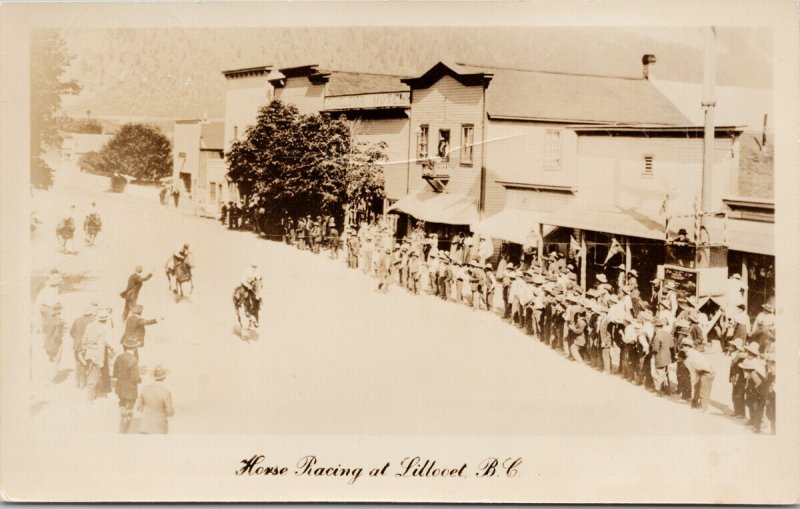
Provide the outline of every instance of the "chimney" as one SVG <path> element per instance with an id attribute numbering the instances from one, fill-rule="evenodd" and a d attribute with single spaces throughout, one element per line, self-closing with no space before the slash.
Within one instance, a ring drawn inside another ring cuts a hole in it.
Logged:
<path id="1" fill-rule="evenodd" d="M 643 79 L 651 79 L 654 77 L 653 72 L 653 68 L 656 61 L 655 55 L 651 54 L 646 54 L 642 56 L 643 72 Z"/>

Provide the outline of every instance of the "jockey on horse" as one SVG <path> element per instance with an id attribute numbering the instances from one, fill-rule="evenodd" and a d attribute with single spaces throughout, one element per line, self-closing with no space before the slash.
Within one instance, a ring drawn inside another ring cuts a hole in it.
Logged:
<path id="1" fill-rule="evenodd" d="M 183 263 L 189 273 L 189 281 L 191 281 L 191 276 L 190 276 L 193 265 L 189 248 L 189 244 L 185 243 L 183 246 L 179 246 L 174 253 L 167 261 L 165 268 L 166 274 L 170 282 L 170 287 L 174 293 L 178 293 L 182 281 L 177 281 L 176 268 Z M 175 284 L 173 287 L 173 280 L 175 280 Z"/>
<path id="2" fill-rule="evenodd" d="M 246 268 L 243 274 L 240 285 L 234 292 L 234 303 L 237 313 L 237 317 L 241 323 L 240 307 L 244 306 L 245 314 L 250 316 L 253 320 L 254 326 L 258 327 L 259 317 L 259 311 L 262 299 L 260 291 L 262 276 L 256 263 L 252 263 L 250 267 Z"/>

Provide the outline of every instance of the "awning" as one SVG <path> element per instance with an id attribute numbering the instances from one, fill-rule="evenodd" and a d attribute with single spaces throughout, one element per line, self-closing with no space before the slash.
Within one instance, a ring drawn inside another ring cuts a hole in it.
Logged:
<path id="1" fill-rule="evenodd" d="M 445 193 L 436 193 L 432 191 L 426 190 L 409 194 L 391 206 L 386 212 L 402 212 L 427 222 L 460 225 L 476 224 L 479 218 L 474 198 L 464 195 Z"/>
<path id="2" fill-rule="evenodd" d="M 567 228 L 571 228 L 657 240 L 665 240 L 665 225 L 658 212 L 660 205 L 653 200 L 645 200 L 637 204 L 624 207 L 609 204 L 599 205 L 576 199 L 562 209 L 542 218 L 544 224 Z"/>
<path id="3" fill-rule="evenodd" d="M 538 236 L 538 227 L 546 213 L 513 208 L 506 208 L 500 212 L 472 225 L 471 230 L 476 233 L 518 244 L 524 244 L 532 231 Z M 546 236 L 556 228 L 545 224 L 543 234 Z"/>
<path id="4" fill-rule="evenodd" d="M 774 256 L 775 252 L 774 223 L 729 218 L 727 221 L 727 230 L 726 234 L 728 247 L 730 250 Z"/>

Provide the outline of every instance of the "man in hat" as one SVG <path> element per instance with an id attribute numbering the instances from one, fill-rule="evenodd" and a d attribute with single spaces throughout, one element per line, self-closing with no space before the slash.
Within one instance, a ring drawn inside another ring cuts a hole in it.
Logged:
<path id="1" fill-rule="evenodd" d="M 679 320 L 673 325 L 675 338 L 680 347 L 676 369 L 677 385 L 678 393 L 683 401 L 692 402 L 692 382 L 691 375 L 685 364 L 686 355 L 684 349 L 685 346 L 694 344 L 689 336 L 689 323 L 685 320 Z"/>
<path id="2" fill-rule="evenodd" d="M 82 340 L 88 325 L 94 321 L 97 309 L 97 305 L 91 305 L 87 307 L 82 315 L 74 320 L 69 333 L 73 340 L 73 348 L 75 363 L 76 386 L 80 389 L 86 386 L 86 367 L 81 358 L 82 346 Z"/>
<path id="3" fill-rule="evenodd" d="M 60 287 L 64 280 L 57 269 L 52 269 L 36 299 L 36 303 L 39 311 L 38 330 L 41 331 L 47 319 L 52 312 L 53 306 L 59 301 Z"/>
<path id="4" fill-rule="evenodd" d="M 765 348 L 770 331 L 775 329 L 775 320 L 774 307 L 771 302 L 762 305 L 762 310 L 756 317 L 753 323 L 752 340 L 758 342 L 761 347 L 761 352 L 765 351 Z"/>
<path id="5" fill-rule="evenodd" d="M 166 377 L 166 369 L 162 366 L 157 364 L 153 373 L 154 383 L 143 388 L 140 395 L 136 406 L 137 410 L 143 413 L 139 432 L 143 434 L 164 434 L 168 433 L 168 419 L 174 415 L 174 410 L 171 392 L 164 386 L 163 382 Z"/>
<path id="6" fill-rule="evenodd" d="M 748 357 L 743 348 L 743 342 L 741 338 L 735 338 L 730 341 L 729 346 L 733 351 L 729 372 L 729 378 L 732 388 L 732 398 L 733 412 L 732 416 L 738 418 L 746 418 L 746 413 L 745 396 L 747 376 L 741 365 Z"/>
<path id="7" fill-rule="evenodd" d="M 393 261 L 391 249 L 386 249 L 383 256 L 378 263 L 378 275 L 379 281 L 377 289 L 382 293 L 388 293 L 390 281 L 391 281 L 391 269 Z"/>
<path id="8" fill-rule="evenodd" d="M 510 318 L 511 310 L 511 306 L 509 297 L 510 289 L 513 280 L 512 275 L 515 268 L 513 263 L 507 262 L 503 274 L 499 274 L 501 277 L 502 292 L 503 308 L 503 319 L 507 319 Z"/>
<path id="9" fill-rule="evenodd" d="M 71 205 L 68 211 L 59 222 L 56 229 L 57 237 L 61 243 L 62 251 L 65 254 L 75 254 L 73 247 L 73 239 L 75 227 L 75 213 L 76 209 L 75 205 Z"/>
<path id="10" fill-rule="evenodd" d="M 358 236 L 352 231 L 347 241 L 348 255 L 348 266 L 352 269 L 358 269 L 358 260 L 360 249 L 360 242 Z"/>
<path id="11" fill-rule="evenodd" d="M 750 417 L 748 424 L 754 433 L 760 433 L 762 428 L 763 418 L 767 393 L 769 389 L 766 382 L 766 367 L 764 361 L 755 357 L 751 357 L 739 364 L 741 368 L 745 373 L 747 378 L 746 395 L 746 404 L 750 411 Z"/>
<path id="12" fill-rule="evenodd" d="M 566 342 L 568 346 L 569 356 L 573 361 L 583 362 L 583 358 L 581 352 L 586 345 L 586 332 L 587 324 L 585 318 L 585 309 L 581 306 L 577 306 L 571 310 L 571 319 L 568 324 Z"/>
<path id="13" fill-rule="evenodd" d="M 65 323 L 61 316 L 62 306 L 60 302 L 55 302 L 49 315 L 44 322 L 42 330 L 43 347 L 49 361 L 49 367 L 47 375 L 47 382 L 51 384 L 57 373 L 61 361 L 63 338 Z"/>
<path id="14" fill-rule="evenodd" d="M 421 278 L 422 265 L 419 259 L 419 252 L 415 250 L 410 253 L 411 254 L 407 263 L 408 279 L 408 286 L 410 291 L 416 296 L 419 292 L 419 286 Z"/>
<path id="15" fill-rule="evenodd" d="M 133 274 L 129 276 L 126 289 L 120 293 L 120 297 L 125 300 L 124 311 L 123 309 L 122 320 L 125 321 L 132 307 L 137 304 L 138 297 L 144 282 L 149 280 L 152 276 L 152 273 L 148 273 L 146 276 L 142 276 L 143 270 L 142 265 L 137 265 Z"/>
<path id="16" fill-rule="evenodd" d="M 104 368 L 107 354 L 109 333 L 108 321 L 110 317 L 107 310 L 102 309 L 97 312 L 96 320 L 88 324 L 86 328 L 81 342 L 82 346 L 81 357 L 86 364 L 87 380 L 86 384 L 89 401 L 93 401 L 99 397 L 102 390 L 101 384 L 102 374 L 102 369 Z"/>
<path id="17" fill-rule="evenodd" d="M 484 237 L 480 237 L 478 244 L 477 251 L 477 256 L 479 263 L 483 266 L 485 266 L 486 262 L 492 255 L 494 251 L 494 248 L 491 242 L 490 242 Z"/>
<path id="18" fill-rule="evenodd" d="M 669 365 L 674 361 L 675 347 L 675 342 L 669 326 L 664 318 L 660 317 L 654 317 L 654 324 L 656 329 L 652 345 L 654 368 L 654 388 L 659 396 L 671 394 L 668 373 Z"/>
<path id="19" fill-rule="evenodd" d="M 765 395 L 765 414 L 770 423 L 770 430 L 773 435 L 776 433 L 776 394 L 775 390 L 776 370 L 775 352 L 769 352 L 764 354 L 766 364 Z"/>
<path id="20" fill-rule="evenodd" d="M 113 373 L 116 380 L 115 389 L 119 400 L 120 418 L 119 433 L 127 433 L 130 426 L 134 408 L 138 395 L 138 385 L 141 381 L 139 373 L 138 357 L 136 356 L 136 352 L 139 345 L 135 338 L 129 337 L 123 337 L 122 341 L 123 353 L 116 358 L 113 369 Z"/>
<path id="21" fill-rule="evenodd" d="M 157 323 L 164 318 L 146 319 L 142 318 L 143 306 L 137 304 L 132 308 L 132 312 L 125 322 L 125 329 L 121 339 L 121 343 L 126 343 L 133 344 L 132 351 L 133 355 L 138 359 L 138 349 L 144 347 L 145 330 L 145 326 Z"/>
<path id="22" fill-rule="evenodd" d="M 485 294 L 486 309 L 491 312 L 494 308 L 494 297 L 497 284 L 497 280 L 491 263 L 486 263 L 484 266 L 484 271 L 486 278 L 486 283 L 484 292 Z"/>
<path id="23" fill-rule="evenodd" d="M 447 282 L 447 276 L 450 270 L 449 267 L 449 255 L 444 251 L 440 251 L 439 256 L 439 263 L 436 276 L 437 286 L 437 294 L 441 299 L 446 301 L 448 297 L 449 286 Z"/>
<path id="24" fill-rule="evenodd" d="M 694 342 L 691 338 L 685 339 L 681 341 L 686 357 L 684 364 L 690 373 L 693 389 L 692 408 L 697 408 L 704 412 L 708 410 L 711 390 L 715 375 L 713 367 L 707 357 L 702 353 L 696 349 Z"/>

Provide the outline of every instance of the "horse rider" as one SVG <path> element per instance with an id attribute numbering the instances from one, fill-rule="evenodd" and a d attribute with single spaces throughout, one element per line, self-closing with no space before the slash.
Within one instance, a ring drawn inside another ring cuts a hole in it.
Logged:
<path id="1" fill-rule="evenodd" d="M 249 291 L 257 301 L 261 301 L 261 296 L 255 285 L 262 280 L 262 275 L 256 263 L 252 263 L 249 267 L 245 269 L 241 282 L 242 287 Z"/>

